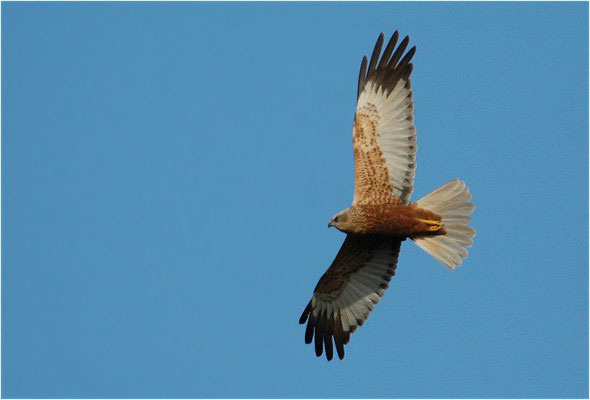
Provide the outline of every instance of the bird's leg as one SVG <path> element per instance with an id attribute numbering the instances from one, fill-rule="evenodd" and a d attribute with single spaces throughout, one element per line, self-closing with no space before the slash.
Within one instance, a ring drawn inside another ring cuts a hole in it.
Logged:
<path id="1" fill-rule="evenodd" d="M 443 228 L 443 223 L 440 221 L 417 218 L 416 219 L 417 221 L 426 225 L 425 229 L 429 232 L 434 232 L 438 231 Z"/>

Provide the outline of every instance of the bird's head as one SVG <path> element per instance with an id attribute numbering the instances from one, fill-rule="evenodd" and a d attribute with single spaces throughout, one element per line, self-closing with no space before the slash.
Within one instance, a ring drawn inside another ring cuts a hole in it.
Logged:
<path id="1" fill-rule="evenodd" d="M 351 229 L 351 217 L 350 213 L 351 213 L 350 209 L 346 209 L 335 215 L 329 222 L 328 227 L 335 227 L 341 231 L 345 232 Z"/>

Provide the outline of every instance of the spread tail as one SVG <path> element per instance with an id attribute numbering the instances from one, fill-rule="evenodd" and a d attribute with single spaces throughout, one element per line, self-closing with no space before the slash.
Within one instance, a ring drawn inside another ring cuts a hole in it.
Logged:
<path id="1" fill-rule="evenodd" d="M 435 212 L 441 216 L 446 234 L 442 235 L 417 237 L 413 238 L 415 243 L 450 269 L 454 269 L 461 264 L 468 254 L 466 247 L 472 246 L 475 230 L 468 225 L 471 220 L 470 215 L 475 207 L 471 202 L 471 194 L 465 183 L 458 179 L 454 179 L 417 201 L 416 204 L 421 208 Z"/>

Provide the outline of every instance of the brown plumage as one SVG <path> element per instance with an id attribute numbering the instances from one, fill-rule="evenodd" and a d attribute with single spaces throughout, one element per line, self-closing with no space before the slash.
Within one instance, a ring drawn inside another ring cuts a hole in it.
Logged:
<path id="1" fill-rule="evenodd" d="M 351 207 L 334 216 L 328 224 L 348 234 L 332 264 L 317 284 L 312 298 L 300 318 L 300 324 L 306 323 L 305 343 L 314 342 L 316 355 L 320 356 L 325 351 L 328 360 L 333 359 L 334 347 L 340 359 L 344 358 L 344 347 L 357 327 L 363 324 L 387 288 L 396 268 L 401 242 L 408 237 L 450 269 L 455 269 L 467 255 L 466 247 L 471 246 L 475 232 L 468 224 L 474 207 L 470 202 L 471 196 L 463 181 L 455 179 L 414 203 L 410 204 L 415 171 L 416 141 L 413 112 L 413 98 L 410 79 L 413 66 L 410 62 L 416 51 L 415 46 L 403 55 L 409 43 L 409 37 L 404 38 L 396 49 L 399 34 L 396 30 L 381 56 L 384 39 L 383 33 L 379 36 L 370 60 L 363 58 L 358 81 L 357 105 L 353 129 L 353 147 L 355 163 L 355 178 L 354 197 Z"/>
<path id="2" fill-rule="evenodd" d="M 393 203 L 386 203 L 384 204 L 371 204 L 352 206 L 339 214 L 330 222 L 329 226 L 334 226 L 346 233 L 353 234 L 367 234 L 372 233 L 387 234 L 395 236 L 410 237 L 425 235 L 442 234 L 446 233 L 440 224 L 441 220 L 441 216 L 434 212 L 421 208 L 415 203 L 408 205 Z"/>

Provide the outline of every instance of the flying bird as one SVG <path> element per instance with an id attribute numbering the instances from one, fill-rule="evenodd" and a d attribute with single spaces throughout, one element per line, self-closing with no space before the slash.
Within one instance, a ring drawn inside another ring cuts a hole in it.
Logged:
<path id="1" fill-rule="evenodd" d="M 347 234 L 343 244 L 331 265 L 318 282 L 311 299 L 300 317 L 299 324 L 307 323 L 304 340 L 307 344 L 314 342 L 316 355 L 320 357 L 324 351 L 328 361 L 333 358 L 334 346 L 340 359 L 344 359 L 344 345 L 348 343 L 352 333 L 365 322 L 387 288 L 396 268 L 401 242 L 409 238 L 448 268 L 455 269 L 468 254 L 466 247 L 472 246 L 475 230 L 468 225 L 471 221 L 470 215 L 474 208 L 469 190 L 463 181 L 455 178 L 414 203 L 410 203 L 416 166 L 416 137 L 413 112 L 413 97 L 410 78 L 413 67 L 411 60 L 416 50 L 415 46 L 406 52 L 409 41 L 408 35 L 396 47 L 400 32 L 395 31 L 383 52 L 384 34 L 379 36 L 370 59 L 362 58 L 358 83 L 357 101 L 353 130 L 353 146 L 355 166 L 355 181 L 353 201 L 350 207 L 336 214 L 328 224 Z"/>

